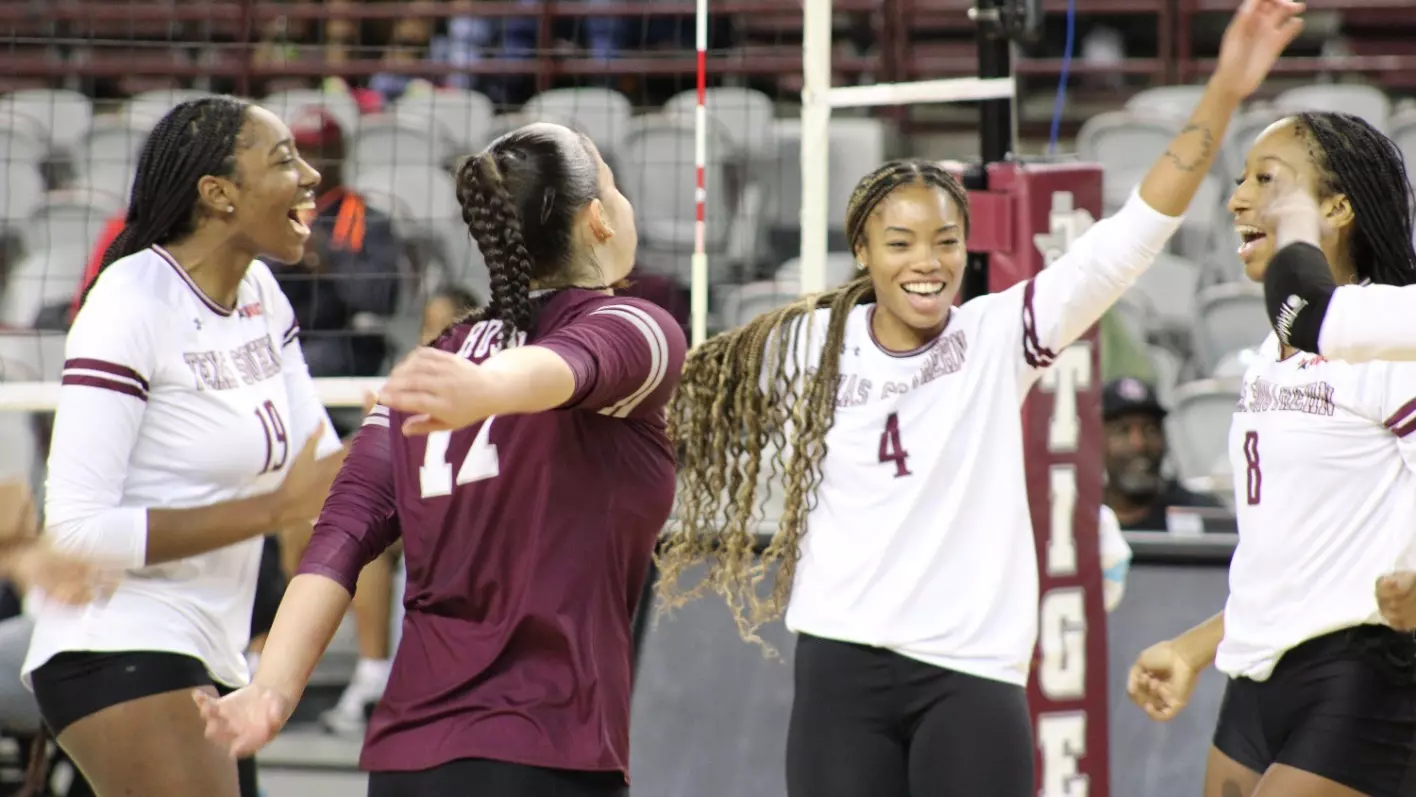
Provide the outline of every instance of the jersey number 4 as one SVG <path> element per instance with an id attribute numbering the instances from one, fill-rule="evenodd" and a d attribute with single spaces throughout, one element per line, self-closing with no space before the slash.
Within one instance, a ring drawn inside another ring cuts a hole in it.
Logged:
<path id="1" fill-rule="evenodd" d="M 879 459 L 881 463 L 893 462 L 896 469 L 895 478 L 911 475 L 907 465 L 908 453 L 902 446 L 897 413 L 891 413 L 887 418 L 884 430 L 881 435 L 879 446 Z"/>
<path id="2" fill-rule="evenodd" d="M 450 495 L 454 487 L 493 478 L 499 475 L 499 462 L 497 446 L 489 441 L 495 415 L 483 421 L 472 444 L 457 470 L 454 478 L 453 465 L 447 460 L 451 433 L 446 430 L 427 434 L 424 463 L 419 470 L 421 497 L 425 499 L 435 497 Z"/>

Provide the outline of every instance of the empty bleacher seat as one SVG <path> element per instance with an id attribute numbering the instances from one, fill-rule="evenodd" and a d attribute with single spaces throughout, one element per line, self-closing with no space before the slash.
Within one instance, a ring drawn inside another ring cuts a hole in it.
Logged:
<path id="1" fill-rule="evenodd" d="M 495 115 L 495 109 L 490 99 L 484 95 L 474 91 L 441 89 L 435 92 L 422 94 L 406 94 L 398 100 L 392 112 L 400 119 L 427 118 L 441 126 L 454 146 L 463 152 L 473 152 L 488 143 L 490 126 Z"/>
<path id="2" fill-rule="evenodd" d="M 1182 482 L 1193 483 L 1211 478 L 1226 458 L 1228 430 L 1240 393 L 1240 382 L 1235 379 L 1205 379 L 1181 385 L 1175 391 L 1170 412 L 1166 420 L 1168 445 Z"/>
<path id="3" fill-rule="evenodd" d="M 1272 331 L 1264 304 L 1262 287 L 1246 281 L 1216 285 L 1202 291 L 1197 299 L 1195 337 L 1197 353 L 1201 357 L 1206 373 L 1213 373 L 1214 368 L 1227 353 L 1258 346 Z"/>
<path id="4" fill-rule="evenodd" d="M 619 92 L 610 89 L 583 87 L 554 89 L 535 95 L 523 108 L 523 113 L 534 120 L 571 120 L 575 126 L 589 136 L 601 150 L 617 153 L 629 127 L 633 112 L 629 99 Z"/>
<path id="5" fill-rule="evenodd" d="M 1282 113 L 1294 113 L 1306 111 L 1340 112 L 1354 115 L 1367 121 L 1379 130 L 1386 131 L 1392 105 L 1385 92 L 1375 86 L 1359 84 L 1313 84 L 1289 89 L 1278 96 L 1274 103 L 1275 109 Z"/>

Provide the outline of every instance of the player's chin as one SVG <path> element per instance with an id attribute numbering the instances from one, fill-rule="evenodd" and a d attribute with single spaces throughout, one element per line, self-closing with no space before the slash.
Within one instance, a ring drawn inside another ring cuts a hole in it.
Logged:
<path id="1" fill-rule="evenodd" d="M 1270 252 L 1263 251 L 1241 259 L 1245 276 L 1249 280 L 1256 283 L 1262 283 L 1270 260 Z"/>
<path id="2" fill-rule="evenodd" d="M 275 234 L 267 237 L 265 244 L 261 249 L 267 257 L 286 265 L 293 265 L 301 262 L 305 255 L 305 245 L 310 233 L 307 228 L 296 229 L 295 225 L 287 223 L 284 227 Z"/>

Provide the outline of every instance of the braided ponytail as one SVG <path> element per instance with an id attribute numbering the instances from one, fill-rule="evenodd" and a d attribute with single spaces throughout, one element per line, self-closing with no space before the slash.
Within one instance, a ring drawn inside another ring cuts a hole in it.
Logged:
<path id="1" fill-rule="evenodd" d="M 169 111 L 150 132 L 140 154 L 123 229 L 106 250 L 98 274 L 114 262 L 153 246 L 169 243 L 193 232 L 197 223 L 198 183 L 203 176 L 233 177 L 236 155 L 249 104 L 231 97 L 213 96 L 184 102 Z M 96 274 L 83 295 L 85 299 L 97 278 Z"/>
<path id="2" fill-rule="evenodd" d="M 464 221 L 481 252 L 490 274 L 490 297 L 483 317 L 501 321 L 504 329 L 502 339 L 506 346 L 514 345 L 517 332 L 529 332 L 534 323 L 530 294 L 533 268 L 515 201 L 505 185 L 494 152 L 488 150 L 464 162 L 457 173 L 456 187 Z"/>
<path id="3" fill-rule="evenodd" d="M 537 317 L 531 290 L 568 287 L 582 277 L 573 236 L 577 216 L 582 208 L 599 197 L 599 163 L 588 140 L 570 129 L 550 123 L 535 123 L 503 135 L 481 153 L 463 162 L 456 172 L 456 190 L 464 221 L 490 272 L 490 296 L 486 307 L 458 319 L 453 325 L 493 318 L 504 324 L 503 345 L 514 345 L 517 333 L 531 333 Z"/>

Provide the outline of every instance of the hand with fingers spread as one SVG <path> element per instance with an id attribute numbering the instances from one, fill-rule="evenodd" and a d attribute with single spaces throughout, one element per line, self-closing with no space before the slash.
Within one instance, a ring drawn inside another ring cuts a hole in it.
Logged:
<path id="1" fill-rule="evenodd" d="M 319 515 L 329 491 L 342 465 L 346 452 L 343 448 L 328 456 L 321 458 L 317 457 L 317 450 L 325 430 L 323 424 L 309 437 L 289 468 L 277 494 L 279 516 L 275 525 L 282 528 L 313 520 Z"/>
<path id="2" fill-rule="evenodd" d="M 205 737 L 227 749 L 233 758 L 243 758 L 252 756 L 272 740 L 288 720 L 294 709 L 294 702 L 271 688 L 255 681 L 251 684 L 219 698 L 201 690 L 193 690 L 192 695 L 206 724 Z"/>
<path id="3" fill-rule="evenodd" d="M 1379 610 L 1385 622 L 1394 629 L 1401 631 L 1416 631 L 1416 571 L 1399 571 L 1382 576 L 1377 580 L 1375 592 Z"/>
<path id="4" fill-rule="evenodd" d="M 454 354 L 429 347 L 421 347 L 408 355 L 392 372 L 379 394 L 379 403 L 409 415 L 403 425 L 404 434 L 419 435 L 467 427 L 495 414 L 493 399 L 500 390 L 482 367 Z"/>
<path id="5" fill-rule="evenodd" d="M 1129 672 L 1127 690 L 1132 701 L 1154 720 L 1165 722 L 1177 716 L 1188 702 L 1200 670 L 1189 662 L 1175 641 L 1165 641 L 1152 646 L 1141 653 Z"/>
<path id="6" fill-rule="evenodd" d="M 1300 15 L 1306 6 L 1293 0 L 1245 0 L 1229 24 L 1222 38 L 1217 66 L 1211 82 L 1220 84 L 1236 98 L 1248 98 L 1262 84 L 1275 62 L 1304 27 Z"/>

